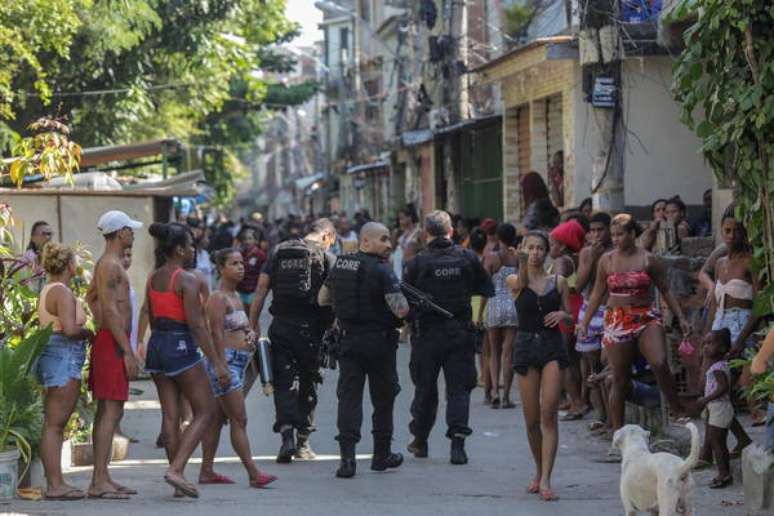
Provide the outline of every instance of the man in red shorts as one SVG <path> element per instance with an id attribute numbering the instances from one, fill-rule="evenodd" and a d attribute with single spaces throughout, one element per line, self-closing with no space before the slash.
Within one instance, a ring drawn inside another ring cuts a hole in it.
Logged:
<path id="1" fill-rule="evenodd" d="M 129 380 L 137 376 L 138 361 L 130 345 L 130 334 L 132 313 L 129 290 L 129 278 L 122 265 L 122 258 L 125 250 L 133 245 L 135 229 L 142 227 L 142 223 L 131 219 L 128 215 L 120 211 L 108 211 L 98 220 L 98 229 L 105 239 L 105 251 L 96 264 L 93 278 L 87 294 L 87 300 L 99 329 L 92 343 L 90 360 L 89 385 L 98 404 L 93 430 L 94 464 L 92 480 L 88 490 L 88 498 L 126 499 L 136 491 L 117 484 L 109 477 L 108 466 L 113 436 L 118 427 L 128 395 Z"/>

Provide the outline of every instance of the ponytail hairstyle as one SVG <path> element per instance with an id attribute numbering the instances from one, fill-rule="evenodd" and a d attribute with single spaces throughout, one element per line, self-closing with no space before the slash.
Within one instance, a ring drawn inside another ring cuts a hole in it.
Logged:
<path id="1" fill-rule="evenodd" d="M 229 256 L 233 254 L 241 254 L 240 250 L 236 248 L 231 247 L 227 247 L 216 251 L 213 255 L 213 262 L 215 265 L 219 277 L 222 271 L 225 266 Z"/>
<path id="2" fill-rule="evenodd" d="M 635 237 L 639 237 L 643 232 L 641 225 L 636 221 L 633 216 L 627 213 L 621 213 L 612 218 L 611 225 L 618 225 L 627 232 L 633 232 L 635 235 Z"/>
<path id="3" fill-rule="evenodd" d="M 546 254 L 550 248 L 550 243 L 548 235 L 544 231 L 536 230 L 529 230 L 524 239 L 531 237 L 536 237 L 542 239 L 544 243 Z"/>
<path id="4" fill-rule="evenodd" d="M 157 242 L 155 253 L 156 262 L 154 267 L 159 268 L 165 264 L 167 260 L 173 253 L 177 247 L 184 247 L 188 242 L 189 237 L 193 242 L 193 237 L 189 227 L 177 223 L 152 223 L 148 229 L 151 236 L 155 238 Z"/>

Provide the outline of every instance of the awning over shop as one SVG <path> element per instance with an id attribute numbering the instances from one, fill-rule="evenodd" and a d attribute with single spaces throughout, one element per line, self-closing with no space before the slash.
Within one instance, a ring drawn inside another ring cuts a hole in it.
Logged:
<path id="1" fill-rule="evenodd" d="M 295 179 L 294 183 L 297 190 L 305 191 L 319 181 L 323 180 L 325 177 L 325 172 L 318 172 L 314 174 L 296 179 Z"/>
<path id="2" fill-rule="evenodd" d="M 385 168 L 389 165 L 384 161 L 378 161 L 368 164 L 364 164 L 351 167 L 346 170 L 346 175 L 356 174 L 362 172 L 367 172 Z"/>
<path id="3" fill-rule="evenodd" d="M 80 164 L 81 168 L 85 168 L 110 162 L 121 161 L 160 155 L 173 156 L 182 153 L 182 145 L 178 140 L 172 139 L 161 139 L 146 142 L 124 145 L 87 148 L 83 150 Z"/>
<path id="4" fill-rule="evenodd" d="M 420 130 L 403 132 L 401 135 L 401 142 L 403 146 L 410 147 L 423 144 L 433 140 L 433 132 L 429 129 L 424 130 Z"/>
<path id="5" fill-rule="evenodd" d="M 474 118 L 463 120 L 455 124 L 440 128 L 435 130 L 435 136 L 441 136 L 460 131 L 467 130 L 484 125 L 488 123 L 493 123 L 501 120 L 501 115 L 491 115 L 482 117 Z"/>

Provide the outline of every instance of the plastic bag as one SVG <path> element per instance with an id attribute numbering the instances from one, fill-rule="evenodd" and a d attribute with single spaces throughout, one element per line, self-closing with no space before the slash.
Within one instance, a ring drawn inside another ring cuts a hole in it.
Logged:
<path id="1" fill-rule="evenodd" d="M 683 356 L 692 356 L 696 352 L 696 348 L 691 342 L 688 338 L 684 338 L 680 343 L 678 348 L 678 352 Z"/>

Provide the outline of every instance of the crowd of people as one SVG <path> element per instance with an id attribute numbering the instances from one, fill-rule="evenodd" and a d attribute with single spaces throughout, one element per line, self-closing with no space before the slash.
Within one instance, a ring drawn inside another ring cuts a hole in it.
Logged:
<path id="1" fill-rule="evenodd" d="M 698 281 L 709 294 L 701 323 L 690 323 L 671 290 L 661 253 L 677 252 L 682 239 L 711 234 L 711 196 L 705 195 L 705 214 L 691 225 L 680 197 L 656 201 L 646 230 L 631 214 L 594 212 L 590 200 L 561 214 L 552 203 L 547 185 L 535 172 L 521 179 L 525 217 L 516 223 L 469 219 L 434 210 L 421 222 L 414 205 L 401 209 L 393 225 L 378 224 L 362 209 L 350 220 L 343 212 L 322 219 L 294 217 L 267 224 L 259 213 L 236 224 L 224 218 L 210 226 L 197 216 L 147 228 L 156 243 L 156 262 L 140 300 L 128 277 L 133 242 L 143 225 L 118 210 L 105 213 L 97 223 L 106 245 L 97 263 L 85 301 L 99 331 L 86 330 L 87 313 L 68 286 L 77 271 L 73 248 L 54 242 L 49 224 L 35 223 L 25 258 L 32 276 L 40 279 L 39 320 L 54 332 L 37 365 L 38 380 L 45 389 L 45 425 L 40 447 L 47 480 L 47 499 L 128 498 L 137 492 L 112 480 L 108 466 L 112 437 L 118 432 L 131 381 L 143 366 L 157 387 L 162 419 L 158 444 L 164 447 L 170 464 L 164 476 L 177 496 L 199 497 L 197 487 L 184 476 L 184 467 L 200 442 L 204 453 L 198 483 L 234 483 L 212 468 L 222 427 L 228 420 L 231 441 L 246 470 L 250 487 L 263 487 L 277 479 L 254 465 L 246 425 L 245 398 L 253 381 L 246 377 L 261 333 L 260 316 L 269 298 L 276 415 L 274 431 L 282 436 L 277 463 L 315 457 L 310 444 L 319 379 L 319 344 L 332 323 L 341 331 L 338 424 L 342 463 L 336 475 L 345 479 L 355 475 L 354 451 L 361 434 L 363 384 L 368 378 L 374 410 L 374 470 L 399 467 L 404 458 L 391 450 L 393 401 L 399 390 L 394 355 L 399 339 L 412 345 L 411 378 L 415 386 L 409 450 L 416 458 L 428 457 L 427 441 L 438 405 L 437 376 L 442 369 L 447 379 L 447 419 L 451 464 L 467 464 L 464 441 L 473 432 L 468 422 L 470 394 L 477 384 L 483 389 L 483 402 L 495 410 L 513 409 L 515 378 L 536 473 L 527 489 L 548 501 L 558 499 L 550 484 L 558 447 L 560 419 L 573 422 L 596 412 L 588 431 L 608 441 L 624 423 L 626 402 L 653 408 L 666 401 L 672 417 L 695 416 L 703 409 L 707 430 L 701 465 L 719 469 L 710 487 L 721 488 L 732 482 L 729 461 L 752 441 L 737 418 L 739 386 L 749 385 L 751 370 L 731 370 L 727 361 L 759 346 L 753 335 L 765 320 L 753 314 L 752 303 L 759 286 L 751 267 L 751 250 L 743 224 L 727 209 L 719 229 L 723 242 L 703 266 Z M 98 406 L 93 430 L 94 471 L 86 492 L 66 484 L 59 466 L 63 433 L 78 398 L 88 341 L 90 352 L 89 386 Z M 684 337 L 681 346 L 701 355 L 701 380 L 693 392 L 679 393 L 670 366 L 665 330 L 670 325 Z M 425 292 L 454 317 L 452 321 L 411 306 L 401 290 L 401 280 Z M 770 333 L 753 363 L 752 372 L 762 372 L 774 350 Z M 755 426 L 767 417 L 756 402 L 747 402 Z M 726 445 L 729 429 L 737 444 L 731 452 Z M 606 459 L 621 460 L 612 446 Z"/>

